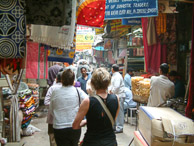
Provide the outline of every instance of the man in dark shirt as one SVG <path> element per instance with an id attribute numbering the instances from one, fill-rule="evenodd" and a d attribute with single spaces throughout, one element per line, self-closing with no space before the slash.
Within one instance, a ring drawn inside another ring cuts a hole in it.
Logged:
<path id="1" fill-rule="evenodd" d="M 87 69 L 84 67 L 83 67 L 80 69 L 81 71 L 82 76 L 81 76 L 77 79 L 78 83 L 79 81 L 81 85 L 81 89 L 87 94 L 86 88 L 86 84 L 89 79 L 91 78 L 91 74 L 89 73 L 87 73 Z"/>
<path id="2" fill-rule="evenodd" d="M 184 98 L 185 94 L 185 88 L 184 84 L 178 77 L 178 75 L 176 71 L 171 71 L 169 74 L 169 79 L 174 83 L 175 87 L 175 93 L 174 98 L 180 97 Z"/>

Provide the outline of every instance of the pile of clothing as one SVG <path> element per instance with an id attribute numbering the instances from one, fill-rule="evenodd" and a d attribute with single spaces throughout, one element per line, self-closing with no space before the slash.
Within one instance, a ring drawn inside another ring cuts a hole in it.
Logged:
<path id="1" fill-rule="evenodd" d="M 35 102 L 34 98 L 32 94 L 32 91 L 29 89 L 25 89 L 27 90 L 20 91 L 19 96 L 19 104 L 21 111 L 22 109 L 23 115 L 22 125 L 21 127 L 22 129 L 27 128 L 31 121 L 31 119 L 33 115 L 36 112 L 34 112 L 36 108 L 35 106 Z"/>
<path id="2" fill-rule="evenodd" d="M 38 108 L 39 104 L 39 85 L 34 83 L 29 83 L 27 84 L 29 88 L 32 92 L 32 95 L 34 99 L 35 103 L 35 107 Z"/>

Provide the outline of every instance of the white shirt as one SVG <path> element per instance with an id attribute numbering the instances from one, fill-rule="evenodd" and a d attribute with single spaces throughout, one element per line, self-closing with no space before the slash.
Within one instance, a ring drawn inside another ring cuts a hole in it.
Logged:
<path id="1" fill-rule="evenodd" d="M 68 86 L 66 87 L 62 86 L 61 88 L 54 90 L 52 96 L 51 94 L 51 99 L 50 103 L 49 110 L 53 116 L 53 128 L 56 129 L 61 129 L 65 128 L 72 127 L 72 124 L 75 118 L 79 108 L 79 99 L 78 94 L 75 87 L 73 86 Z M 78 88 L 79 96 L 80 94 L 80 98 L 81 102 L 84 98 L 88 98 L 88 95 L 82 90 Z"/>
<path id="2" fill-rule="evenodd" d="M 113 94 L 114 94 L 118 95 L 119 98 L 125 98 L 125 88 L 123 78 L 119 72 L 114 72 L 111 79 L 111 87 L 110 85 L 109 90 L 111 90 Z"/>
<path id="3" fill-rule="evenodd" d="M 61 87 L 62 87 L 62 83 L 56 83 L 52 85 L 48 90 L 44 100 L 44 104 L 48 106 L 50 105 L 50 99 L 53 92 L 55 90 Z M 49 124 L 53 124 L 53 118 L 50 112 L 48 110 L 47 121 L 45 121 Z"/>
<path id="4" fill-rule="evenodd" d="M 153 106 L 155 107 L 163 103 L 169 98 L 173 97 L 175 93 L 173 92 L 175 91 L 174 88 L 174 83 L 169 80 L 168 77 L 164 76 L 165 75 L 162 75 L 158 76 L 153 76 L 151 79 L 150 95 L 149 97 L 147 106 Z"/>

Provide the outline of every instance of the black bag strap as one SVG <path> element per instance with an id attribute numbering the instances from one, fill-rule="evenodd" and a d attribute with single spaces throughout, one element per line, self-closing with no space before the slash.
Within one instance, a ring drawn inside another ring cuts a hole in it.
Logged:
<path id="1" fill-rule="evenodd" d="M 79 106 L 80 108 L 81 101 L 79 92 L 77 88 L 76 89 L 78 94 L 79 100 Z"/>

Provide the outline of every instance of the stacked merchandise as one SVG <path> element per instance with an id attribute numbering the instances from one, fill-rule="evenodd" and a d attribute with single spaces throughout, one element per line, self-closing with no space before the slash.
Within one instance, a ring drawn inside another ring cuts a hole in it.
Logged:
<path id="1" fill-rule="evenodd" d="M 23 129 L 27 128 L 31 121 L 31 119 L 33 115 L 36 108 L 35 106 L 35 102 L 34 98 L 32 94 L 32 91 L 29 89 L 25 89 L 27 90 L 20 91 L 19 94 L 19 101 L 20 109 L 22 110 L 23 114 L 22 127 L 21 125 L 22 129 Z"/>
<path id="2" fill-rule="evenodd" d="M 149 107 L 141 106 L 139 110 L 139 115 L 138 128 L 141 135 L 145 140 L 149 146 L 173 146 L 171 145 L 178 146 L 193 146 L 194 144 L 194 122 L 186 117 L 183 116 L 177 112 L 170 108 L 162 107 Z M 134 136 L 139 137 L 136 132 Z M 137 144 L 135 144 L 135 146 L 140 146 Z M 140 141 L 137 139 L 136 137 L 136 141 Z M 139 142 L 134 142 L 137 143 Z"/>
<path id="3" fill-rule="evenodd" d="M 133 99 L 134 100 L 141 103 L 147 103 L 149 97 L 150 91 L 150 79 L 145 78 L 144 80 L 144 77 L 136 76 L 134 77 L 132 77 L 131 80 L 132 87 Z"/>
<path id="4" fill-rule="evenodd" d="M 36 108 L 38 108 L 39 104 L 39 85 L 34 83 L 29 83 L 27 84 L 29 88 L 32 92 L 32 96 L 34 97 L 35 105 Z"/>

